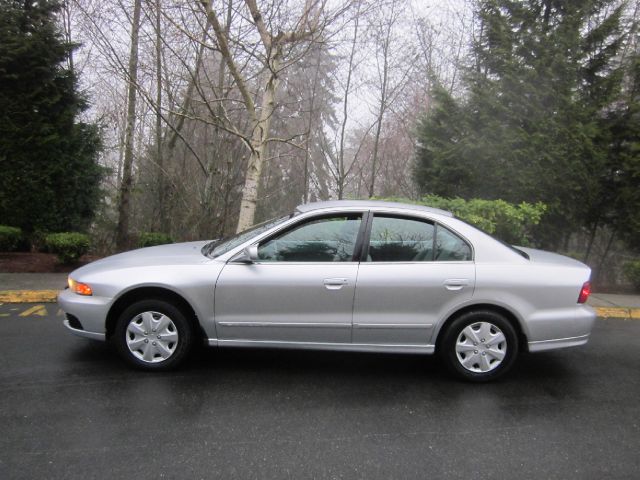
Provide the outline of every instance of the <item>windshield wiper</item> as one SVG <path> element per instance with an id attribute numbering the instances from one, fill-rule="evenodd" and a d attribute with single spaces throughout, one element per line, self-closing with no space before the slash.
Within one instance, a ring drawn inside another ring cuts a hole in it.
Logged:
<path id="1" fill-rule="evenodd" d="M 206 256 L 210 258 L 212 258 L 210 256 L 213 251 L 218 244 L 223 240 L 223 238 L 219 238 L 211 241 L 204 245 L 201 250 L 201 253 Z"/>

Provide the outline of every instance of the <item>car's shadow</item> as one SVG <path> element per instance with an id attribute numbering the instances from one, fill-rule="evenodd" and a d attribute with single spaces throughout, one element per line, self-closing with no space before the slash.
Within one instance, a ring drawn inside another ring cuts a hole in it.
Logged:
<path id="1" fill-rule="evenodd" d="M 197 347 L 185 363 L 177 369 L 169 372 L 155 372 L 150 375 L 162 378 L 189 378 L 204 384 L 222 379 L 247 380 L 257 383 L 279 381 L 309 383 L 329 382 L 334 385 L 356 383 L 362 385 L 368 382 L 379 386 L 389 382 L 395 385 L 454 386 L 469 386 L 469 382 L 458 380 L 451 375 L 436 355 L 396 354 L 300 350 L 253 348 L 219 348 Z M 536 383 L 550 385 L 562 385 L 565 391 L 574 383 L 575 377 L 580 375 L 580 370 L 575 367 L 574 351 L 559 351 L 532 354 L 522 353 L 511 372 L 490 385 L 519 385 Z M 69 351 L 69 360 L 80 369 L 91 370 L 92 375 L 113 375 L 136 378 L 149 374 L 132 368 L 119 358 L 113 346 L 108 343 L 82 342 Z"/>
<path id="2" fill-rule="evenodd" d="M 237 416 L 242 412 L 267 411 L 277 406 L 279 412 L 288 412 L 296 418 L 299 411 L 349 411 L 389 412 L 397 410 L 432 412 L 428 415 L 470 415 L 471 408 L 500 415 L 517 410 L 535 418 L 542 406 L 574 401 L 592 386 L 593 379 L 577 368 L 569 353 L 522 354 L 510 374 L 493 382 L 482 384 L 472 384 L 452 377 L 436 356 L 315 351 L 231 348 L 221 349 L 205 348 L 197 349 L 183 366 L 173 371 L 150 373 L 133 369 L 120 359 L 113 348 L 106 344 L 80 345 L 70 351 L 72 375 L 91 384 L 94 394 L 110 398 L 127 399 L 128 405 L 142 408 L 149 402 L 162 402 L 164 408 L 177 408 L 184 420 L 206 418 L 214 408 Z"/>

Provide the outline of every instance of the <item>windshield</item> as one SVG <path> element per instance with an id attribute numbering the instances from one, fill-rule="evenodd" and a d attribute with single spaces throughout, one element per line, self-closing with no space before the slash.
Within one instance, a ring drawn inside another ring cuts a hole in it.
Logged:
<path id="1" fill-rule="evenodd" d="M 259 224 L 255 225 L 244 231 L 229 237 L 214 240 L 206 244 L 202 249 L 202 254 L 210 258 L 215 258 L 229 251 L 253 237 L 258 235 L 278 225 L 291 218 L 291 214 L 280 218 L 268 220 Z"/>

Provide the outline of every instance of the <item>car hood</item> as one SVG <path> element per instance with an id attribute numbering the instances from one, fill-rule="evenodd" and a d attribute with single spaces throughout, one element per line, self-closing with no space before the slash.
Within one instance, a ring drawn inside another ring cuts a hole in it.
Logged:
<path id="1" fill-rule="evenodd" d="M 190 242 L 162 245 L 133 250 L 107 257 L 93 262 L 74 271 L 71 276 L 95 273 L 106 270 L 150 266 L 193 265 L 206 263 L 212 261 L 201 253 L 202 247 L 209 241 Z"/>
<path id="2" fill-rule="evenodd" d="M 539 263 L 559 265 L 570 267 L 578 267 L 589 268 L 588 266 L 579 261 L 569 257 L 555 253 L 541 250 L 518 246 L 516 248 L 526 253 L 531 261 L 535 263 Z"/>

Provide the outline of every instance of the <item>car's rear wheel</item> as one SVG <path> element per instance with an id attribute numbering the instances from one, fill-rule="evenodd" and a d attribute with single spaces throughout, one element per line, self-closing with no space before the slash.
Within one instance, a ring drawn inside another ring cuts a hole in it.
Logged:
<path id="1" fill-rule="evenodd" d="M 143 300 L 134 303 L 125 309 L 119 317 L 115 328 L 114 339 L 117 348 L 121 356 L 129 363 L 139 368 L 149 370 L 167 370 L 175 367 L 183 361 L 190 351 L 193 341 L 193 330 L 189 321 L 183 312 L 171 304 L 161 300 Z"/>
<path id="2" fill-rule="evenodd" d="M 514 365 L 518 352 L 518 339 L 517 334 L 513 326 L 504 316 L 497 312 L 488 310 L 484 311 L 472 311 L 463 314 L 451 322 L 448 326 L 439 345 L 439 352 L 447 367 L 457 376 L 466 380 L 481 382 L 495 379 L 503 375 Z"/>

